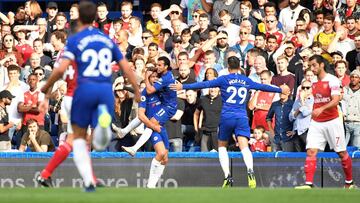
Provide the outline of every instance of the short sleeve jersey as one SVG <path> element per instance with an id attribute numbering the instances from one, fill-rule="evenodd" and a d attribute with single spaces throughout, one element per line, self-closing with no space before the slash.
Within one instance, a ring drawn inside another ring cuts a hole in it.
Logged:
<path id="1" fill-rule="evenodd" d="M 147 94 L 146 90 L 143 90 L 141 94 L 141 101 L 139 104 L 139 108 L 144 108 L 146 113 L 145 113 L 148 118 L 154 117 L 152 116 L 159 111 L 161 102 L 157 94 L 156 93 L 152 94 Z"/>
<path id="2" fill-rule="evenodd" d="M 112 67 L 112 61 L 119 62 L 123 59 L 123 57 L 119 49 L 115 43 L 106 35 L 102 32 L 96 28 L 90 26 L 69 38 L 62 57 L 70 60 L 75 61 L 76 66 L 73 68 L 76 68 L 78 72 L 78 77 L 77 81 L 79 85 L 90 82 L 104 82 L 111 83 Z"/>
<path id="3" fill-rule="evenodd" d="M 177 98 L 176 91 L 170 89 L 169 85 L 175 83 L 175 80 L 173 74 L 170 72 L 172 71 L 167 71 L 164 75 L 160 76 L 162 77 L 154 83 L 154 87 L 158 93 L 162 105 L 172 108 L 177 108 Z"/>
<path id="4" fill-rule="evenodd" d="M 314 104 L 313 108 L 314 110 L 331 102 L 331 96 L 336 95 L 340 95 L 341 91 L 340 86 L 340 80 L 336 77 L 330 74 L 328 74 L 320 81 L 318 81 L 312 84 L 312 91 L 314 98 Z M 335 119 L 335 118 L 339 117 L 337 106 L 334 106 L 334 107 L 327 109 L 321 113 L 318 117 L 312 119 L 318 122 L 323 122 Z"/>

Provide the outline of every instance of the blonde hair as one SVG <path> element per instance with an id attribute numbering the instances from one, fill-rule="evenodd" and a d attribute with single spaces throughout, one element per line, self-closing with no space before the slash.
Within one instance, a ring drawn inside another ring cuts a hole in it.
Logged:
<path id="1" fill-rule="evenodd" d="M 41 16 L 42 14 L 43 13 L 41 8 L 38 2 L 34 0 L 30 0 L 32 1 L 29 1 L 29 5 L 31 12 L 32 17 L 37 18 Z"/>

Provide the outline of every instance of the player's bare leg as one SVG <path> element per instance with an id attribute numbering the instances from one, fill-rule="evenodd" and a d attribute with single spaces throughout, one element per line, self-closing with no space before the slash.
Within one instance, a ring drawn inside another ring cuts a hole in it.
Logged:
<path id="1" fill-rule="evenodd" d="M 352 170 L 352 160 L 347 151 L 340 151 L 342 152 L 337 152 L 338 155 L 341 160 L 341 161 L 345 176 L 345 183 L 344 188 L 352 189 L 355 188 L 354 181 L 353 183 Z"/>
<path id="2" fill-rule="evenodd" d="M 316 171 L 317 159 L 316 157 L 318 152 L 318 149 L 312 148 L 311 149 L 307 149 L 307 154 L 304 167 L 305 174 L 306 178 L 305 180 L 305 184 L 301 186 L 295 187 L 295 189 L 310 189 L 313 187 L 313 183 L 314 175 Z"/>
<path id="3" fill-rule="evenodd" d="M 156 188 L 156 185 L 158 181 L 163 173 L 166 163 L 167 165 L 168 159 L 168 151 L 165 147 L 164 143 L 162 142 L 157 142 L 154 147 L 156 154 L 156 155 L 152 160 L 150 169 L 148 182 L 147 187 L 150 188 Z"/>
<path id="4" fill-rule="evenodd" d="M 256 182 L 255 175 L 253 169 L 253 157 L 251 152 L 248 146 L 248 137 L 238 136 L 237 139 L 239 146 L 240 150 L 242 153 L 244 162 L 247 168 L 248 180 L 249 189 L 250 188 L 256 188 Z"/>
<path id="5" fill-rule="evenodd" d="M 122 146 L 122 149 L 128 153 L 132 156 L 136 156 L 135 155 L 138 149 L 146 143 L 150 138 L 153 131 L 152 129 L 147 127 L 145 129 L 143 133 L 137 141 L 135 145 L 131 147 L 126 147 Z M 154 118 L 151 118 L 150 120 L 154 125 L 159 126 L 159 122 Z"/>
<path id="6" fill-rule="evenodd" d="M 231 187 L 233 182 L 233 180 L 230 173 L 230 168 L 229 163 L 230 165 L 227 149 L 228 142 L 226 141 L 224 141 L 218 140 L 218 145 L 219 161 L 222 169 L 224 173 L 225 179 L 224 177 L 224 182 L 222 186 L 223 187 Z"/>
<path id="7" fill-rule="evenodd" d="M 119 136 L 120 140 L 122 138 L 131 131 L 136 128 L 142 123 L 140 119 L 137 117 L 130 121 L 130 122 L 126 127 L 122 129 L 118 127 L 114 124 L 112 124 L 112 127 L 115 132 L 118 138 Z"/>
<path id="8" fill-rule="evenodd" d="M 73 144 L 74 134 L 69 132 L 64 143 L 59 146 L 45 168 L 45 169 L 42 170 L 40 174 L 37 178 L 37 180 L 42 186 L 47 187 L 53 187 L 53 185 L 51 177 L 53 173 L 57 168 L 62 163 L 66 160 L 73 148 Z M 88 146 L 90 146 L 92 138 L 91 134 L 88 134 L 87 137 L 86 141 Z M 94 182 L 97 182 L 96 186 L 100 186 L 99 185 L 96 177 L 93 172 L 93 176 Z"/>
<path id="9" fill-rule="evenodd" d="M 95 184 L 96 184 L 93 178 L 93 176 L 91 164 L 91 160 L 88 149 L 86 140 L 87 130 L 86 128 L 82 128 L 75 124 L 72 124 L 72 128 L 74 132 L 73 149 L 74 154 L 74 158 L 73 158 L 76 166 L 80 174 L 83 179 L 85 188 L 87 192 L 90 192 L 95 191 Z"/>

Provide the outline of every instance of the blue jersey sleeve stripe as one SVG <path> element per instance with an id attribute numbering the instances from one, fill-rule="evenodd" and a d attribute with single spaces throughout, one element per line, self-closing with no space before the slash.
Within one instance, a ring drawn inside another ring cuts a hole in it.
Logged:
<path id="1" fill-rule="evenodd" d="M 71 60 L 75 60 L 75 55 L 72 53 L 68 51 L 65 51 L 62 57 L 62 58 L 66 58 Z"/>

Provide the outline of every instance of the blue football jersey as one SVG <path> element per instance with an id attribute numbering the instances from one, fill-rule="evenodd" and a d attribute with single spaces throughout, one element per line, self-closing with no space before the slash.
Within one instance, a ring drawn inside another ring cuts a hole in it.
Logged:
<path id="1" fill-rule="evenodd" d="M 262 84 L 254 82 L 246 76 L 240 74 L 234 73 L 227 75 L 223 75 L 216 79 L 208 81 L 183 85 L 183 89 L 198 89 L 215 87 L 219 87 L 221 91 L 221 95 L 223 104 L 222 111 L 222 118 L 247 118 L 247 111 L 246 113 L 247 105 L 248 93 L 250 89 L 260 90 L 264 91 L 281 93 L 281 89 L 277 87 Z"/>
<path id="2" fill-rule="evenodd" d="M 173 74 L 172 75 L 171 71 L 167 71 L 167 73 L 166 73 L 159 78 L 154 84 L 154 86 L 159 96 L 161 102 L 164 106 L 176 109 L 177 107 L 177 96 L 176 91 L 170 89 L 169 85 L 175 83 L 175 80 Z"/>
<path id="3" fill-rule="evenodd" d="M 155 113 L 157 113 L 160 109 L 160 104 L 161 104 L 158 94 L 154 93 L 155 94 L 147 94 L 146 90 L 143 90 L 141 94 L 141 100 L 138 106 L 140 107 L 138 108 L 144 108 L 145 110 L 145 114 L 149 119 L 153 117 Z"/>
<path id="4" fill-rule="evenodd" d="M 115 43 L 106 35 L 96 28 L 92 27 L 89 27 L 76 34 L 70 37 L 69 38 L 64 50 L 63 58 L 69 59 L 75 62 L 77 66 L 78 72 L 78 76 L 77 81 L 79 85 L 85 82 L 104 82 L 111 83 L 112 67 L 112 62 L 114 61 L 118 63 L 123 57 L 119 49 Z"/>

